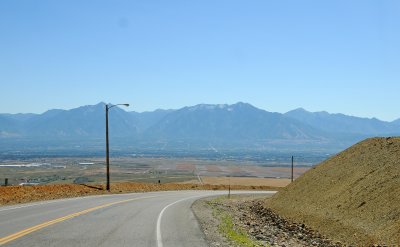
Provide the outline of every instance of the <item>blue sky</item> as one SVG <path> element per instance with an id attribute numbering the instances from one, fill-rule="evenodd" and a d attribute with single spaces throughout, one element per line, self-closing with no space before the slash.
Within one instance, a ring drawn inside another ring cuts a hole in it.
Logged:
<path id="1" fill-rule="evenodd" d="M 269 111 L 285 112 L 300 107 L 313 111 L 323 110 L 365 117 L 376 117 L 386 121 L 400 118 L 400 1 L 345 0 L 341 1 L 252 1 L 219 0 L 183 1 L 128 1 L 94 0 L 90 1 L 74 0 L 62 1 L 2 0 L 0 4 L 0 113 L 32 112 L 40 113 L 53 108 L 67 109 L 100 102 L 129 103 L 133 105 L 129 110 L 146 111 L 161 108 L 175 108 L 202 103 L 235 103 L 239 101 L 247 102 Z"/>

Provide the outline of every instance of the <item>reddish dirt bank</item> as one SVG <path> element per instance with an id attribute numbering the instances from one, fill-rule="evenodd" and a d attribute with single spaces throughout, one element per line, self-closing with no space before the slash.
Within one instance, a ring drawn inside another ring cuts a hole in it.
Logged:
<path id="1" fill-rule="evenodd" d="M 104 190 L 104 185 L 89 185 L 67 184 L 48 185 L 30 186 L 16 186 L 0 187 L 0 205 L 23 203 L 35 201 L 48 200 L 54 199 L 76 197 L 90 195 L 96 195 L 112 193 L 144 192 L 157 191 L 182 190 L 227 190 L 229 186 L 223 185 L 216 185 L 180 184 L 176 184 L 172 183 L 162 184 L 138 183 L 116 183 L 111 185 L 111 193 Z M 277 188 L 266 186 L 231 186 L 231 190 L 276 190 Z"/>

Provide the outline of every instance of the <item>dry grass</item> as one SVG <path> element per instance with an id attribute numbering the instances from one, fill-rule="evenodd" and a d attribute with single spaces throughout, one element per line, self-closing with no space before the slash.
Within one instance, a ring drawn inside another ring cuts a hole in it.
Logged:
<path id="1" fill-rule="evenodd" d="M 111 192 L 107 192 L 104 185 L 88 185 L 66 184 L 49 185 L 29 186 L 16 186 L 0 187 L 0 205 L 14 204 L 45 200 L 75 197 L 91 195 L 96 195 L 112 193 L 146 192 L 155 191 L 188 190 L 228 190 L 228 185 L 210 185 L 188 184 L 184 184 L 168 183 L 164 184 L 142 183 L 136 183 L 126 182 L 124 183 L 113 183 L 111 186 Z M 230 188 L 236 190 L 276 190 L 277 188 L 266 186 L 247 186 L 235 185 Z"/>
<path id="2" fill-rule="evenodd" d="M 282 190 L 267 202 L 267 206 L 282 215 L 299 222 L 303 222 L 311 227 L 332 238 L 352 245 L 363 246 L 369 246 L 375 244 L 394 246 L 400 246 L 400 138 L 373 138 L 364 141 L 348 149 L 324 162 L 307 172 L 293 183 Z"/>

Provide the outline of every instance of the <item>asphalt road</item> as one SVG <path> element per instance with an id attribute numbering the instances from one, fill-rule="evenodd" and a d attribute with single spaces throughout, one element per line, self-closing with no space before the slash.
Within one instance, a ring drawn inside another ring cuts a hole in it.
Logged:
<path id="1" fill-rule="evenodd" d="M 226 194 L 226 191 L 174 191 L 170 192 L 156 192 L 95 196 L 57 200 L 34 203 L 0 207 L 0 245 L 9 246 L 102 246 L 132 246 L 170 247 L 186 246 L 195 247 L 207 246 L 203 233 L 190 207 L 193 202 L 202 197 Z M 253 191 L 246 192 L 242 191 L 234 191 L 231 193 L 258 193 Z"/>

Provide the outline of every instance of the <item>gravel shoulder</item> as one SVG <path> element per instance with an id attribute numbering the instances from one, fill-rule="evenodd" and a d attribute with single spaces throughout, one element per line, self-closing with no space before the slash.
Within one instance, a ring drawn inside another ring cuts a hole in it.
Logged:
<path id="1" fill-rule="evenodd" d="M 220 246 L 224 247 L 233 246 L 314 246 L 334 247 L 346 246 L 339 242 L 334 242 L 324 237 L 320 234 L 304 225 L 291 222 L 277 215 L 263 205 L 265 205 L 266 195 L 234 195 L 229 199 L 225 196 L 213 197 L 197 200 L 192 206 L 192 210 L 198 219 L 206 237 L 207 241 L 210 247 Z M 232 224 L 229 226 L 235 234 L 230 234 L 226 227 L 226 217 L 232 220 Z M 240 236 L 235 235 L 237 232 Z"/>
<path id="2" fill-rule="evenodd" d="M 195 201 L 192 205 L 192 210 L 197 218 L 206 237 L 206 239 L 210 247 L 230 247 L 228 239 L 219 232 L 219 228 L 220 220 L 216 217 L 214 215 L 212 207 L 208 203 L 216 197 L 210 197 L 208 198 L 202 199 Z"/>

